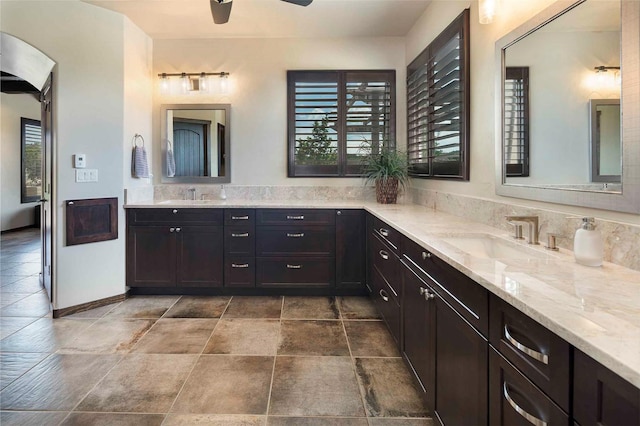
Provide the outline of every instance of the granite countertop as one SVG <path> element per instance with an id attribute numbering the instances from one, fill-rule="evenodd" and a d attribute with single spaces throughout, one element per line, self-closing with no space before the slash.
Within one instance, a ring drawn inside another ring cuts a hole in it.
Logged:
<path id="1" fill-rule="evenodd" d="M 221 200 L 191 201 L 180 200 L 126 205 L 125 208 L 315 208 L 362 208 L 371 213 L 470 277 L 490 291 L 525 313 L 636 386 L 640 388 L 640 272 L 606 262 L 600 267 L 592 268 L 575 263 L 572 252 L 561 249 L 557 252 L 548 251 L 541 246 L 530 246 L 526 242 L 513 240 L 505 231 L 412 204 L 384 205 L 364 201 L 286 200 Z M 476 241 L 489 238 L 495 241 L 498 248 L 505 248 L 504 253 L 498 252 L 489 257 L 480 254 L 472 247 Z"/>

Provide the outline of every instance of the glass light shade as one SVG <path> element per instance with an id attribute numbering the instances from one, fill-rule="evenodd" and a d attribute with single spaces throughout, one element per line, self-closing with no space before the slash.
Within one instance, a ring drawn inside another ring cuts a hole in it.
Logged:
<path id="1" fill-rule="evenodd" d="M 200 77 L 199 78 L 199 91 L 205 93 L 209 91 L 209 86 L 210 88 L 208 76 L 204 73 L 201 73 Z"/>
<path id="2" fill-rule="evenodd" d="M 226 74 L 224 74 L 220 76 L 220 92 L 223 94 L 227 94 L 229 91 L 229 86 L 228 75 Z"/>
<path id="3" fill-rule="evenodd" d="M 479 0 L 479 24 L 491 24 L 497 14 L 500 4 L 500 0 Z"/>
<path id="4" fill-rule="evenodd" d="M 163 74 L 160 79 L 160 93 L 163 95 L 168 95 L 170 90 L 170 81 L 167 75 Z"/>
<path id="5" fill-rule="evenodd" d="M 180 85 L 181 91 L 184 95 L 185 94 L 189 93 L 190 87 L 190 81 L 189 76 L 188 76 L 184 73 L 183 73 L 180 78 Z"/>

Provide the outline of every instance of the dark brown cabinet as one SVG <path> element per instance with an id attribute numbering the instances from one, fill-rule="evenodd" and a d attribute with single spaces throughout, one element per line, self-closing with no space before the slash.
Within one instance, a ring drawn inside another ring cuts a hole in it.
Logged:
<path id="1" fill-rule="evenodd" d="M 365 285 L 366 234 L 365 225 L 365 211 L 358 209 L 344 209 L 336 211 L 335 235 L 336 280 L 336 287 L 340 289 L 363 289 Z"/>
<path id="2" fill-rule="evenodd" d="M 145 287 L 156 288 L 179 287 L 183 288 L 196 287 L 218 288 L 223 285 L 223 222 L 222 211 L 210 209 L 188 209 L 163 208 L 159 209 L 131 209 L 127 211 L 127 242 L 126 269 L 127 285 L 131 287 Z"/>
<path id="3" fill-rule="evenodd" d="M 255 253 L 256 233 L 255 229 L 256 217 L 256 211 L 253 209 L 225 209 L 224 214 L 224 286 L 230 288 L 250 288 L 255 287 L 256 262 Z"/>
<path id="4" fill-rule="evenodd" d="M 574 349 L 573 411 L 575 420 L 582 426 L 635 426 L 640 425 L 640 389 L 636 387 L 579 350 Z"/>

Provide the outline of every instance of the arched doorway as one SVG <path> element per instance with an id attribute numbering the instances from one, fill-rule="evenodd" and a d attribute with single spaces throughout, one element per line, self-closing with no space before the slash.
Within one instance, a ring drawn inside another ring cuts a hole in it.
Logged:
<path id="1" fill-rule="evenodd" d="M 41 104 L 41 124 L 42 170 L 40 208 L 41 240 L 41 277 L 42 283 L 48 294 L 50 301 L 53 301 L 54 278 L 52 261 L 53 257 L 53 237 L 52 226 L 54 222 L 53 179 L 54 160 L 53 151 L 53 70 L 55 62 L 42 52 L 33 46 L 9 34 L 0 31 L 0 70 L 3 77 L 2 91 L 11 90 L 15 93 L 21 91 L 25 93 L 36 93 Z"/>

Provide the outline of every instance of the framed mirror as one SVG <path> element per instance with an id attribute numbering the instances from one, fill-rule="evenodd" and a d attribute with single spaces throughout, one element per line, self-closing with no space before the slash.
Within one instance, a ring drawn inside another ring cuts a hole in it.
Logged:
<path id="1" fill-rule="evenodd" d="M 629 0 L 600 1 L 596 0 L 560 0 L 499 40 L 496 46 L 496 193 L 505 196 L 626 212 L 640 212 L 640 131 L 639 36 L 640 2 Z"/>
<path id="2" fill-rule="evenodd" d="M 161 111 L 162 174 L 162 183 L 230 183 L 230 135 L 229 131 L 230 117 L 230 104 L 162 104 Z"/>

